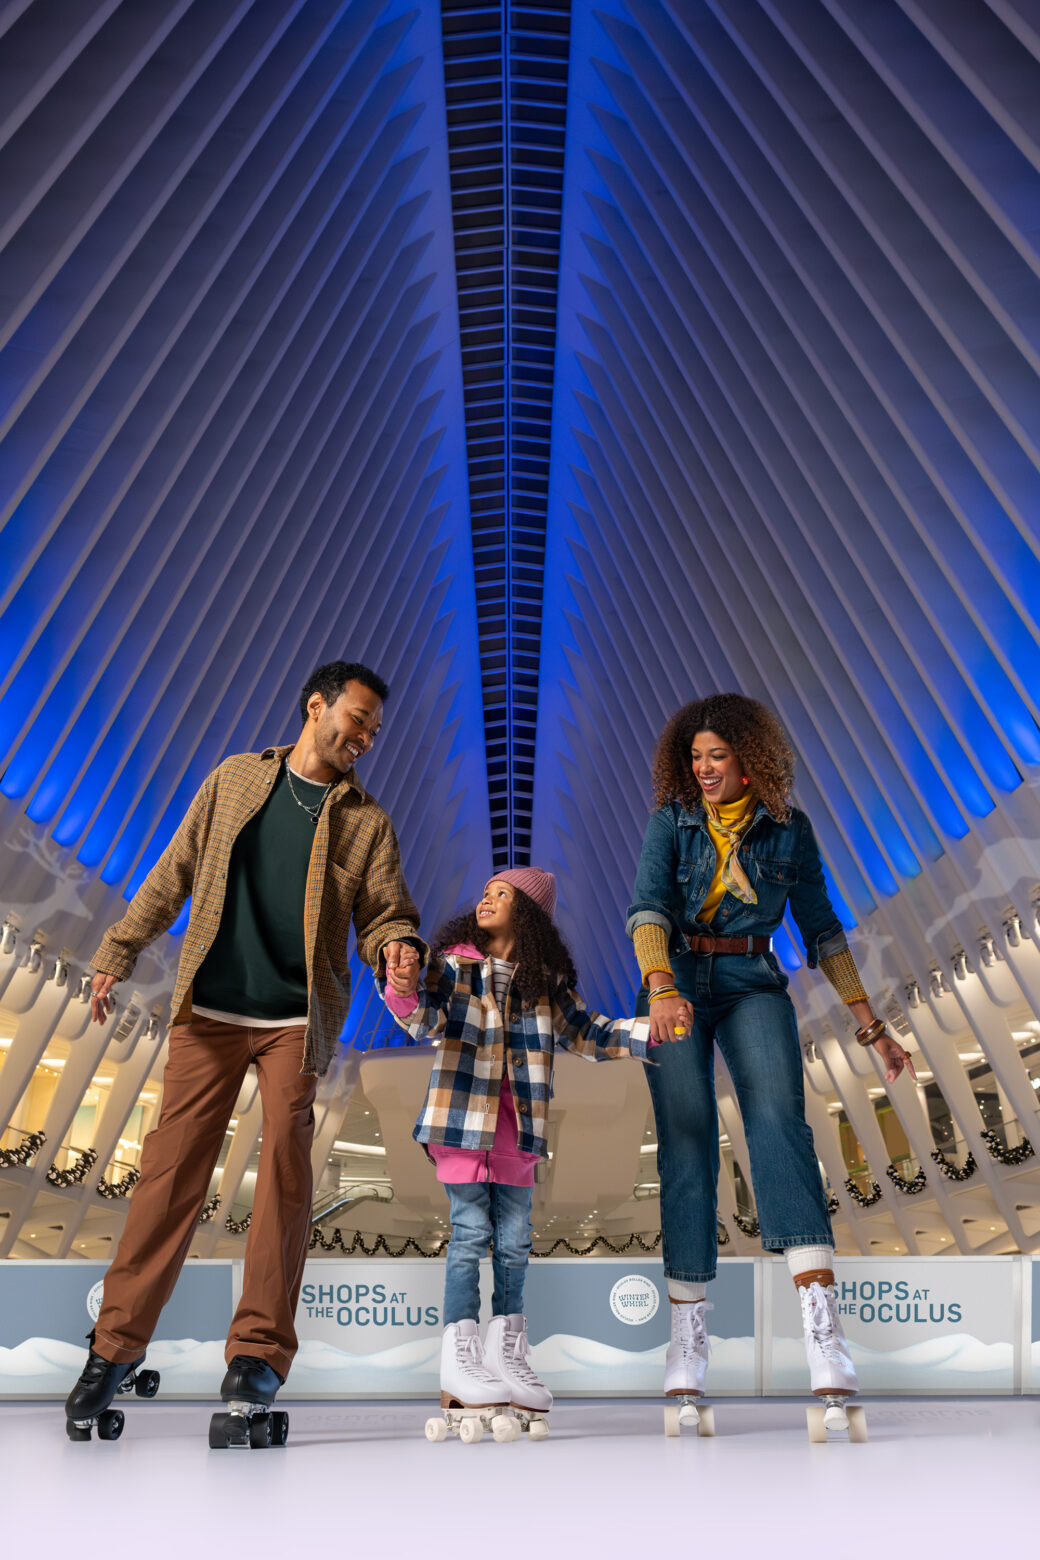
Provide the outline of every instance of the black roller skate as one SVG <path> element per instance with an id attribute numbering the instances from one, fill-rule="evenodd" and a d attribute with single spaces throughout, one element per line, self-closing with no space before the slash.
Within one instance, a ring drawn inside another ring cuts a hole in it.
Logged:
<path id="1" fill-rule="evenodd" d="M 271 1405 L 284 1380 L 269 1365 L 254 1356 L 235 1355 L 231 1361 L 221 1387 L 221 1395 L 228 1411 L 212 1415 L 209 1432 L 209 1446 L 214 1449 L 234 1447 L 260 1448 L 285 1445 L 288 1437 L 289 1415 L 283 1411 L 271 1411 Z"/>
<path id="2" fill-rule="evenodd" d="M 66 1432 L 71 1441 L 90 1441 L 93 1425 L 97 1425 L 99 1440 L 118 1440 L 124 1428 L 124 1412 L 108 1407 L 115 1396 L 127 1396 L 132 1393 L 142 1398 L 154 1398 L 159 1386 L 160 1376 L 156 1370 L 140 1370 L 144 1358 L 128 1363 L 112 1363 L 93 1350 L 94 1336 L 93 1330 L 88 1336 L 89 1351 L 87 1361 L 78 1381 L 66 1401 Z"/>

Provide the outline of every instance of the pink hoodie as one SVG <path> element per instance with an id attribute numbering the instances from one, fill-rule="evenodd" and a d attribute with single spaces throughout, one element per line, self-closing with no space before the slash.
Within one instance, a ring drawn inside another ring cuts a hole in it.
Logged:
<path id="1" fill-rule="evenodd" d="M 493 1147 L 487 1152 L 477 1150 L 453 1148 L 435 1144 L 426 1145 L 426 1150 L 436 1167 L 438 1181 L 449 1184 L 467 1184 L 487 1181 L 510 1186 L 529 1186 L 534 1184 L 534 1172 L 540 1156 L 522 1151 L 518 1148 L 519 1131 L 507 1071 L 504 1067 L 500 1090 L 499 1108 Z M 386 1005 L 395 1016 L 406 1018 L 419 1005 L 415 994 L 405 997 L 397 995 L 388 984 L 385 994 Z M 460 944 L 445 952 L 483 962 L 484 956 L 472 945 Z"/>

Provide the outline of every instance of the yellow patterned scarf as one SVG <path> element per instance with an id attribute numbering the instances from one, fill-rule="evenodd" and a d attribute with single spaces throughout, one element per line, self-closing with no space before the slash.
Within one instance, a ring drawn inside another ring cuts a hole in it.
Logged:
<path id="1" fill-rule="evenodd" d="M 704 806 L 708 830 L 716 849 L 716 867 L 712 887 L 697 918 L 707 920 L 713 915 L 727 890 L 746 904 L 757 904 L 757 896 L 738 857 L 738 848 L 742 837 L 752 821 L 758 800 L 749 792 L 731 803 L 716 805 L 704 798 Z"/>

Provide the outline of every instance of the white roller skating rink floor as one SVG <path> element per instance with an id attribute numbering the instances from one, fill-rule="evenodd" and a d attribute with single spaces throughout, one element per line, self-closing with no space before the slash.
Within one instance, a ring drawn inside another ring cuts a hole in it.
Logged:
<path id="1" fill-rule="evenodd" d="M 660 1400 L 562 1400 L 553 1408 L 550 1439 L 543 1443 L 428 1443 L 422 1429 L 432 1407 L 427 1402 L 292 1403 L 289 1442 L 283 1449 L 210 1451 L 206 1440 L 213 1403 L 128 1403 L 124 1435 L 118 1442 L 69 1443 L 61 1403 L 0 1404 L 0 1480 L 4 1555 L 180 1556 L 203 1560 L 212 1555 L 425 1557 L 430 1556 L 604 1556 L 697 1555 L 705 1544 L 726 1557 L 888 1554 L 942 1555 L 944 1560 L 995 1552 L 1031 1553 L 1038 1539 L 1032 1511 L 1040 1457 L 1040 1399 L 866 1399 L 869 1444 L 809 1444 L 804 1400 L 716 1400 L 717 1438 L 665 1438 Z"/>

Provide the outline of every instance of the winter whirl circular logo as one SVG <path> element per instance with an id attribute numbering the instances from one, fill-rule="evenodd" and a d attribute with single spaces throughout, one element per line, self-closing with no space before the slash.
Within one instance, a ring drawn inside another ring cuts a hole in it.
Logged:
<path id="1" fill-rule="evenodd" d="M 613 1313 L 621 1322 L 633 1325 L 645 1324 L 656 1314 L 660 1301 L 659 1291 L 653 1282 L 642 1275 L 634 1274 L 622 1277 L 614 1285 L 610 1293 L 610 1306 Z"/>
<path id="2" fill-rule="evenodd" d="M 95 1324 L 99 1316 L 103 1298 L 103 1280 L 99 1280 L 91 1288 L 86 1297 L 86 1306 L 91 1322 Z"/>

